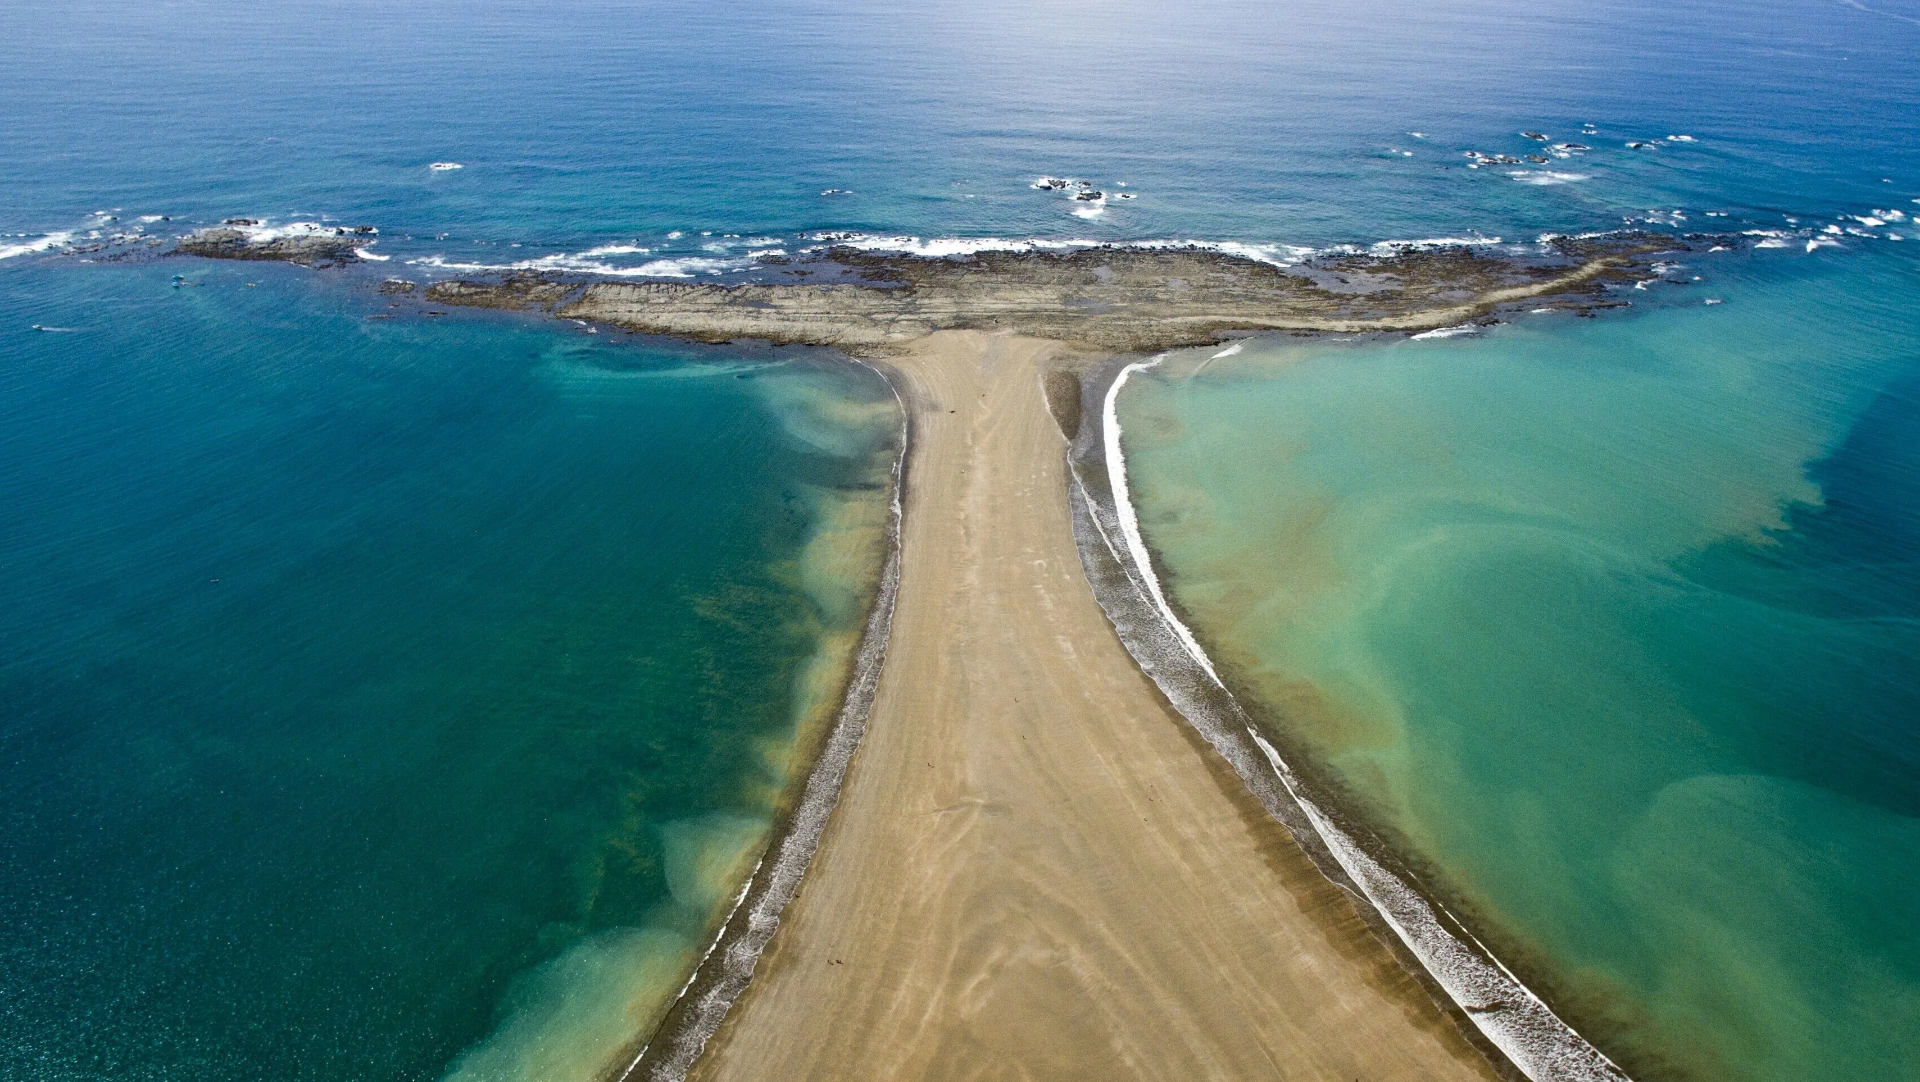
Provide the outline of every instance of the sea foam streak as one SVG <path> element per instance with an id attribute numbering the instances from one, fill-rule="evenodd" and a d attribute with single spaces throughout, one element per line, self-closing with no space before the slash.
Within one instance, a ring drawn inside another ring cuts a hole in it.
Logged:
<path id="1" fill-rule="evenodd" d="M 52 250 L 70 244 L 75 236 L 72 232 L 56 232 L 46 234 L 36 239 L 22 243 L 0 246 L 0 259 L 5 259 Z"/>
<path id="2" fill-rule="evenodd" d="M 1105 246 L 1149 250 L 1193 248 L 1237 256 L 1278 266 L 1289 266 L 1322 251 L 1308 246 L 1275 243 L 1269 244 L 1234 241 L 1207 241 L 1188 239 L 1168 239 L 1115 242 L 1076 238 L 1057 239 L 1039 238 L 967 237 L 924 238 L 915 236 L 854 234 L 822 234 L 809 238 L 823 243 L 807 251 L 817 251 L 837 245 L 866 251 L 895 252 L 932 258 L 951 258 L 989 252 L 1021 253 L 1043 251 L 1069 252 Z M 1426 242 L 1382 242 L 1413 245 Z"/>
<path id="3" fill-rule="evenodd" d="M 1590 179 L 1589 175 L 1582 174 L 1548 171 L 1535 171 L 1519 170 L 1508 172 L 1509 176 L 1518 182 L 1532 185 L 1547 186 L 1580 182 Z"/>
<path id="4" fill-rule="evenodd" d="M 623 266 L 588 257 L 597 254 L 615 254 L 608 249 L 626 246 L 608 246 L 576 254 L 562 253 L 507 263 L 488 263 L 451 260 L 441 254 L 408 260 L 408 264 L 463 273 L 497 273 L 522 271 L 601 275 L 617 277 L 690 278 L 749 269 L 755 265 L 759 256 L 775 254 L 779 251 L 759 252 L 736 258 L 687 257 L 655 259 L 639 265 Z M 634 252 L 647 252 L 645 248 L 633 248 Z"/>
<path id="5" fill-rule="evenodd" d="M 1117 419 L 1117 400 L 1119 393 L 1134 372 L 1158 366 L 1165 360 L 1165 353 L 1146 361 L 1132 363 L 1123 368 L 1108 391 L 1103 407 L 1102 420 L 1110 486 L 1114 495 L 1115 508 L 1130 557 L 1142 572 L 1142 578 L 1156 607 L 1162 614 L 1193 662 L 1200 666 L 1215 683 L 1224 688 L 1208 657 L 1186 626 L 1174 616 L 1163 595 L 1158 578 L 1151 570 L 1150 558 L 1140 531 L 1137 515 L 1129 497 L 1121 445 L 1121 429 Z"/>

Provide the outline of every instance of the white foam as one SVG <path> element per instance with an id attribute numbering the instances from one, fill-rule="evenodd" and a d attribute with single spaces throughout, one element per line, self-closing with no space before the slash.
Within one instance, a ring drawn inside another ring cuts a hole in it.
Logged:
<path id="1" fill-rule="evenodd" d="M 1451 247 L 1493 247 L 1503 243 L 1501 237 L 1438 237 L 1409 240 L 1389 240 L 1377 242 L 1368 247 L 1369 254 L 1382 257 L 1391 256 L 1401 251 L 1416 250 L 1426 250 Z M 1543 242 L 1554 235 L 1550 234 L 1542 237 Z"/>
<path id="2" fill-rule="evenodd" d="M 753 258 L 716 258 L 688 257 L 657 259 L 635 266 L 618 265 L 574 254 L 561 253 L 510 263 L 489 263 L 453 261 L 439 254 L 408 260 L 409 264 L 466 273 L 497 273 L 522 271 L 631 277 L 689 278 L 747 269 L 754 265 Z"/>
<path id="3" fill-rule="evenodd" d="M 73 232 L 52 232 L 22 244 L 0 246 L 0 260 L 47 251 L 67 245 L 73 240 Z"/>
<path id="4" fill-rule="evenodd" d="M 1591 179 L 1589 175 L 1565 172 L 1516 170 L 1508 173 L 1510 177 L 1521 183 L 1545 186 L 1557 185 L 1580 182 Z"/>
<path id="5" fill-rule="evenodd" d="M 460 162 L 432 162 L 428 167 L 431 171 L 440 172 L 445 172 L 463 169 L 464 167 Z"/>
<path id="6" fill-rule="evenodd" d="M 1315 254 L 1317 250 L 1312 247 L 1280 243 L 1266 244 L 1232 241 L 1207 242 L 1190 240 L 1165 242 L 1136 242 L 1129 246 L 1153 249 L 1158 248 L 1190 246 L 1282 267 L 1293 265 Z"/>
<path id="7" fill-rule="evenodd" d="M 253 224 L 222 224 L 216 228 L 231 230 L 241 233 L 251 242 L 260 243 L 289 238 L 328 237 L 347 235 L 359 235 L 350 230 L 345 233 L 341 232 L 343 227 L 312 221 L 294 221 L 279 225 L 268 224 L 268 220 L 262 219 Z M 372 230 L 368 235 L 377 234 L 377 230 Z"/>
<path id="8" fill-rule="evenodd" d="M 1412 335 L 1410 340 L 1441 339 L 1464 335 L 1478 334 L 1483 328 L 1470 324 L 1463 324 L 1450 327 L 1440 328 Z"/>
<path id="9" fill-rule="evenodd" d="M 1394 932 L 1477 1027 L 1529 1078 L 1543 1082 L 1618 1082 L 1627 1076 L 1609 1058 L 1584 1040 L 1475 939 L 1480 952 L 1472 950 L 1440 921 L 1436 903 L 1430 903 L 1367 853 L 1298 789 L 1295 779 L 1273 746 L 1251 727 L 1246 731 L 1263 752 L 1276 776 L 1298 804 L 1335 859 Z"/>
<path id="10" fill-rule="evenodd" d="M 1694 136 L 1682 134 L 1671 134 L 1666 137 L 1667 140 L 1672 142 L 1689 143 L 1697 141 Z"/>
<path id="11" fill-rule="evenodd" d="M 1806 243 L 1805 250 L 1810 253 L 1821 247 L 1841 247 L 1840 243 L 1830 237 L 1824 236 L 1816 236 L 1809 239 Z"/>
<path id="12" fill-rule="evenodd" d="M 1230 357 L 1241 353 L 1244 347 L 1244 343 L 1235 342 L 1211 356 L 1208 360 Z"/>
<path id="13" fill-rule="evenodd" d="M 1098 202 L 1079 202 L 1072 211 L 1074 216 L 1084 219 L 1092 219 L 1097 218 L 1105 214 L 1106 208 L 1103 200 Z"/>
<path id="14" fill-rule="evenodd" d="M 1174 633 L 1183 650 L 1220 688 L 1225 689 L 1206 654 L 1185 624 L 1174 614 L 1166 600 L 1152 566 L 1130 497 L 1121 440 L 1121 428 L 1117 418 L 1117 398 L 1132 373 L 1154 367 L 1162 363 L 1167 355 L 1163 353 L 1145 361 L 1132 363 L 1123 368 L 1107 391 L 1103 407 L 1104 452 L 1117 517 L 1129 553 L 1160 616 Z"/>
<path id="15" fill-rule="evenodd" d="M 1758 249 L 1783 249 L 1791 246 L 1796 234 L 1780 230 L 1755 229 L 1743 231 L 1742 235 L 1762 237 L 1754 246 Z"/>
<path id="16" fill-rule="evenodd" d="M 372 253 L 364 247 L 354 249 L 355 256 L 359 259 L 368 261 L 383 262 L 389 261 L 392 257 L 388 255 L 384 255 Z"/>
<path id="17" fill-rule="evenodd" d="M 634 244 L 611 244 L 588 249 L 578 254 L 582 258 L 591 258 L 612 255 L 637 254 L 649 254 L 652 249 Z"/>
<path id="18" fill-rule="evenodd" d="M 1098 246 L 1100 242 L 1086 239 L 1025 239 L 982 237 L 921 238 L 916 236 L 853 234 L 849 235 L 827 234 L 812 238 L 865 251 L 895 252 L 931 258 L 948 258 L 990 251 L 1006 252 L 1069 251 Z"/>

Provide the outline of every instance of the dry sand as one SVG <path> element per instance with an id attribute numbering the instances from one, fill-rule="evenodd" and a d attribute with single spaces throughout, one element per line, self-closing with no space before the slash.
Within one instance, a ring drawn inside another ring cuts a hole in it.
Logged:
<path id="1" fill-rule="evenodd" d="M 890 646 L 867 731 L 819 850 L 752 982 L 693 1071 L 700 1080 L 1135 1079 L 1491 1079 L 1494 1073 L 1370 933 L 1352 908 L 1139 672 L 1096 604 L 1082 573 L 1067 512 L 1063 436 L 1044 404 L 1042 371 L 1067 357 L 1060 343 L 973 331 L 932 334 L 888 363 L 913 415 L 901 581 Z"/>

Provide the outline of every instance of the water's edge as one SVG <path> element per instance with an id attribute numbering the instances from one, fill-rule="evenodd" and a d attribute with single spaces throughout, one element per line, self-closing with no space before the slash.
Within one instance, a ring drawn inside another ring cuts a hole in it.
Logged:
<path id="1" fill-rule="evenodd" d="M 1288 831 L 1325 877 L 1360 902 L 1356 909 L 1448 1015 L 1472 1023 L 1459 1029 L 1503 1075 L 1532 1082 L 1630 1082 L 1626 1073 L 1555 1014 L 1442 905 L 1421 890 L 1390 853 L 1349 822 L 1289 768 L 1215 672 L 1210 660 L 1164 597 L 1129 499 L 1114 407 L 1118 392 L 1132 372 L 1160 363 L 1159 358 L 1111 360 L 1081 382 L 1080 429 L 1068 446 L 1069 493 L 1076 543 L 1087 580 L 1127 651 L 1188 723 L 1230 764 L 1247 788 Z"/>
<path id="2" fill-rule="evenodd" d="M 632 1057 L 606 1075 L 609 1082 L 682 1082 L 751 980 L 759 960 L 778 927 L 781 914 L 796 895 L 840 795 L 849 763 L 865 731 L 886 654 L 900 577 L 902 512 L 912 434 L 910 415 L 896 385 L 884 367 L 852 359 L 885 378 L 899 405 L 901 418 L 900 449 L 893 467 L 884 563 L 876 594 L 857 649 L 843 703 L 804 782 L 803 794 L 786 820 L 777 824 L 766 851 L 738 895 L 730 914 L 659 1025 Z"/>

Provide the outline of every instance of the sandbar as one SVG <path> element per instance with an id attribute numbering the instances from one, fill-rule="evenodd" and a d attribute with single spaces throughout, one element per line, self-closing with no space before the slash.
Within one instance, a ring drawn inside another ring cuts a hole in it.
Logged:
<path id="1" fill-rule="evenodd" d="M 911 413 L 914 432 L 902 529 L 901 576 L 887 656 L 863 741 L 811 868 L 748 988 L 694 1068 L 694 1079 L 1491 1079 L 1491 1067 L 1373 936 L 1348 897 L 1329 884 L 1141 674 L 1087 588 L 1066 507 L 1066 440 L 1043 395 L 1045 371 L 1077 360 L 1059 343 L 1003 334 L 941 331 L 885 362 Z"/>

